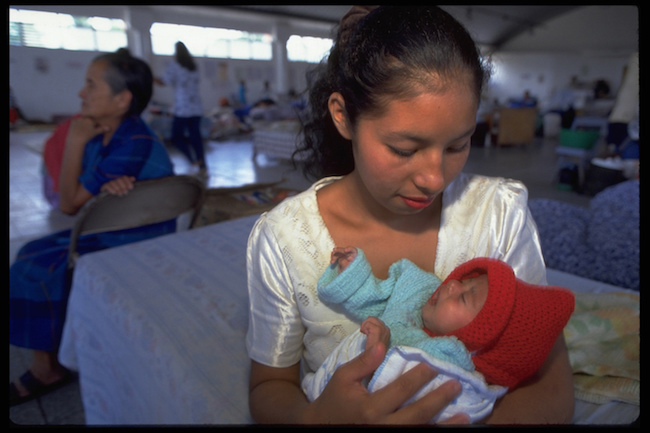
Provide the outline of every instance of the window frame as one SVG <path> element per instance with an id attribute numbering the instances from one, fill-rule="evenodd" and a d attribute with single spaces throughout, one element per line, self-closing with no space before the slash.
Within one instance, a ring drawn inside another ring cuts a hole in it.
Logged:
<path id="1" fill-rule="evenodd" d="M 176 41 L 181 41 L 185 44 L 192 56 L 198 58 L 205 58 L 268 61 L 273 60 L 273 36 L 269 33 L 257 33 L 234 29 L 180 24 L 156 21 L 152 24 L 149 30 L 152 54 L 159 56 L 173 56 Z M 171 34 L 175 36 L 164 38 L 163 34 Z"/>
<path id="2" fill-rule="evenodd" d="M 9 45 L 32 48 L 59 49 L 69 51 L 113 52 L 120 48 L 128 46 L 127 24 L 123 19 L 98 16 L 84 16 L 65 13 L 33 10 L 16 7 L 9 7 Z"/>

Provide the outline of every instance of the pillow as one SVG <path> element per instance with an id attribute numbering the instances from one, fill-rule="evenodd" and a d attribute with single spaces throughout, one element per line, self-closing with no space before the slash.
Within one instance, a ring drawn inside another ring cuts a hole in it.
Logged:
<path id="1" fill-rule="evenodd" d="M 631 180 L 609 187 L 598 194 L 590 201 L 590 212 L 587 230 L 587 243 L 596 253 L 594 259 L 594 278 L 612 284 L 632 289 L 639 290 L 640 256 L 640 207 L 639 180 Z"/>
<path id="2" fill-rule="evenodd" d="M 547 267 L 583 276 L 589 273 L 588 263 L 592 262 L 590 249 L 587 245 L 587 226 L 589 219 L 589 213 L 588 209 L 549 199 L 531 199 L 528 204 L 538 229 L 542 251 Z"/>

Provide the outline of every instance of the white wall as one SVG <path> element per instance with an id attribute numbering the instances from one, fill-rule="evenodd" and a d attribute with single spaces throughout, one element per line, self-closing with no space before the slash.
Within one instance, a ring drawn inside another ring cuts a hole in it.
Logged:
<path id="1" fill-rule="evenodd" d="M 511 98 L 520 98 L 526 89 L 538 98 L 542 109 L 546 109 L 549 101 L 555 92 L 567 86 L 574 76 L 582 83 L 592 83 L 599 79 L 604 79 L 610 84 L 611 94 L 615 96 L 621 82 L 624 68 L 633 53 L 638 51 L 638 9 L 633 6 L 583 6 L 567 14 L 550 21 L 532 31 L 521 34 L 492 55 L 495 71 L 493 79 L 489 87 L 488 98 L 504 102 Z"/>
<path id="2" fill-rule="evenodd" d="M 488 88 L 488 98 L 492 101 L 496 98 L 501 104 L 511 99 L 521 98 L 526 90 L 536 97 L 542 110 L 553 108 L 549 106 L 551 99 L 556 92 L 568 86 L 572 78 L 576 77 L 580 83 L 588 84 L 600 79 L 606 80 L 610 85 L 610 94 L 615 97 L 623 76 L 623 71 L 630 57 L 629 53 L 604 56 L 593 55 L 536 53 L 505 52 L 493 54 L 492 60 L 494 69 L 492 79 Z"/>
<path id="3" fill-rule="evenodd" d="M 151 44 L 149 38 L 149 27 L 155 21 L 241 29 L 247 31 L 270 32 L 280 39 L 275 49 L 282 48 L 291 34 L 325 37 L 330 37 L 331 26 L 304 20 L 284 20 L 266 15 L 249 14 L 245 15 L 227 10 L 197 6 L 40 6 L 30 8 L 90 16 L 95 15 L 125 19 L 130 25 L 129 36 L 129 48 L 133 54 L 148 61 L 155 74 L 162 74 L 166 63 L 172 60 L 172 56 L 156 56 L 151 53 Z M 79 108 L 78 92 L 82 87 L 87 66 L 98 53 L 19 47 L 9 46 L 9 82 L 20 106 L 28 119 L 50 121 L 52 116 L 74 114 Z M 231 97 L 236 93 L 239 80 L 244 79 L 247 83 L 249 102 L 260 97 L 264 81 L 269 81 L 273 91 L 284 94 L 290 90 L 301 92 L 306 88 L 305 73 L 313 64 L 286 61 L 286 54 L 282 53 L 271 61 L 251 61 L 202 58 L 196 59 L 202 76 L 201 85 L 205 113 L 215 108 L 222 97 Z M 168 104 L 173 104 L 173 96 L 169 88 L 155 86 L 152 100 Z"/>
<path id="4" fill-rule="evenodd" d="M 606 78 L 615 93 L 620 83 L 623 69 L 633 49 L 638 30 L 638 10 L 629 6 L 587 6 L 552 21 L 531 33 L 523 34 L 492 56 L 496 69 L 488 90 L 490 99 L 506 100 L 520 97 L 526 89 L 538 98 L 543 109 L 555 91 L 567 85 L 573 76 L 585 82 Z M 278 47 L 292 34 L 330 37 L 330 26 L 308 21 L 278 18 L 270 15 L 244 14 L 227 9 L 197 6 L 39 6 L 38 9 L 82 15 L 98 15 L 125 19 L 131 26 L 129 33 L 129 47 L 133 53 L 149 62 L 155 74 L 160 74 L 171 57 L 152 55 L 148 29 L 154 21 L 236 28 L 243 30 L 269 32 L 279 37 Z M 49 120 L 53 114 L 72 114 L 80 107 L 77 94 L 83 83 L 86 66 L 97 53 L 27 48 L 9 46 L 9 82 L 27 118 Z M 240 79 L 247 80 L 250 101 L 259 96 L 264 81 L 268 80 L 275 91 L 284 93 L 290 89 L 301 91 L 306 88 L 305 73 L 311 64 L 288 62 L 282 56 L 275 56 L 273 61 L 250 61 L 197 58 L 203 79 L 201 84 L 205 111 L 212 109 L 222 97 L 231 97 Z M 156 86 L 153 100 L 169 104 L 173 101 L 170 89 Z M 586 42 L 598 40 L 599 50 Z"/>

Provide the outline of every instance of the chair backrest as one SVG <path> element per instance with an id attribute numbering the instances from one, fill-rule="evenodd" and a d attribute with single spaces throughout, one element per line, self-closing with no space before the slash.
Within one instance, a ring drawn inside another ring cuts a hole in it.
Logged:
<path id="1" fill-rule="evenodd" d="M 179 175 L 135 182 L 133 189 L 127 194 L 123 196 L 117 196 L 102 192 L 86 203 L 79 213 L 72 230 L 70 242 L 68 262 L 69 268 L 73 268 L 78 257 L 77 248 L 78 239 L 81 235 L 128 229 L 170 220 L 176 218 L 185 213 L 190 212 L 190 223 L 188 227 L 192 228 L 200 212 L 204 197 L 205 187 L 203 183 L 194 177 L 183 175 Z"/>

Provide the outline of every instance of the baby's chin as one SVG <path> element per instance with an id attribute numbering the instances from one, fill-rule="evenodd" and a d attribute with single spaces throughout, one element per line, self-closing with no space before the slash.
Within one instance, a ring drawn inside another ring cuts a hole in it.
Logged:
<path id="1" fill-rule="evenodd" d="M 438 328 L 437 324 L 435 320 L 435 305 L 429 302 L 422 308 L 422 317 L 424 329 L 431 335 L 433 334 L 437 335 L 441 335 Z"/>

